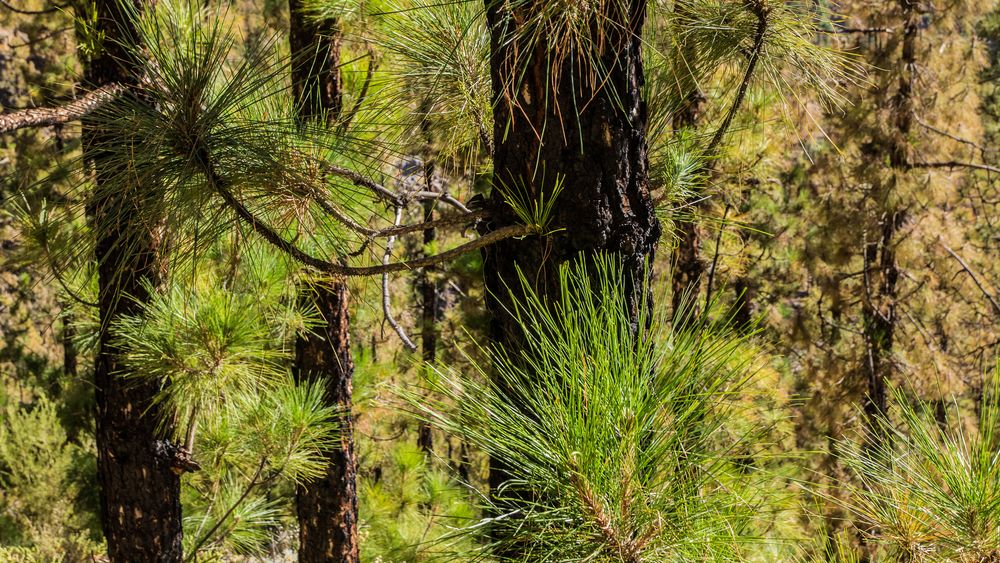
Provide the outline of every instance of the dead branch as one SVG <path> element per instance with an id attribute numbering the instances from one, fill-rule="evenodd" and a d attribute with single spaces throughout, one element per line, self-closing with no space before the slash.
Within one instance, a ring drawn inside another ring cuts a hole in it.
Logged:
<path id="1" fill-rule="evenodd" d="M 941 245 L 960 265 L 991 304 L 995 312 L 1000 316 L 1000 304 L 991 292 L 988 291 L 978 277 L 960 255 L 959 255 L 946 244 L 942 241 L 939 241 Z"/>
<path id="2" fill-rule="evenodd" d="M 60 107 L 50 108 L 30 108 L 0 115 L 0 135 L 28 127 L 38 127 L 62 124 L 81 119 L 113 100 L 124 91 L 124 87 L 116 82 L 97 89 L 80 98 Z"/>
<path id="3" fill-rule="evenodd" d="M 388 272 L 382 273 L 382 305 L 384 318 L 395 332 L 408 350 L 412 352 L 417 352 L 417 347 L 398 323 L 392 314 L 389 287 L 389 277 Z M 385 250 L 382 263 L 384 266 L 389 264 L 391 260 L 391 255 L 395 240 L 395 236 L 390 236 L 386 243 Z M 396 207 L 395 211 L 394 226 L 399 227 L 402 216 L 403 207 Z"/>

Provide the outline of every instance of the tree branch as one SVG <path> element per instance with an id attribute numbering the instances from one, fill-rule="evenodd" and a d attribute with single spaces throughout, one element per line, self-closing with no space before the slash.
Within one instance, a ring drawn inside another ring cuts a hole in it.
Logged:
<path id="1" fill-rule="evenodd" d="M 736 96 L 722 123 L 716 131 L 705 153 L 710 156 L 714 154 L 729 128 L 745 98 L 751 82 L 762 51 L 768 25 L 768 19 L 769 9 L 763 0 L 751 0 L 750 8 L 758 18 L 758 23 L 751 52 L 746 70 L 737 92 Z"/>
<path id="2" fill-rule="evenodd" d="M 389 288 L 389 276 L 387 272 L 382 274 L 382 300 L 383 314 L 385 319 L 400 338 L 404 345 L 409 351 L 413 352 L 417 351 L 417 347 L 408 336 L 392 315 Z M 393 247 L 395 241 L 395 237 L 391 235 L 386 243 L 382 264 L 387 266 L 390 262 Z M 398 206 L 395 210 L 394 226 L 398 227 L 401 221 L 402 215 L 402 208 Z"/>
<path id="3" fill-rule="evenodd" d="M 0 115 L 0 134 L 9 133 L 16 130 L 28 127 L 37 127 L 61 124 L 81 119 L 114 99 L 124 91 L 124 87 L 116 82 L 97 89 L 80 98 L 60 107 L 50 108 L 30 108 Z"/>
<path id="4" fill-rule="evenodd" d="M 12 12 L 25 15 L 41 15 L 56 12 L 66 7 L 64 6 L 54 6 L 41 10 L 26 10 L 15 7 L 6 0 L 0 0 L 0 5 Z"/>
<path id="5" fill-rule="evenodd" d="M 343 276 L 371 276 L 426 267 L 454 259 L 466 253 L 506 239 L 537 234 L 538 228 L 526 225 L 512 225 L 497 230 L 442 253 L 413 260 L 379 265 L 354 267 L 339 264 L 311 255 L 285 239 L 251 211 L 231 192 L 226 181 L 216 171 L 205 148 L 201 147 L 196 154 L 211 189 L 218 194 L 237 217 L 268 243 L 297 261 L 318 271 Z M 348 170 L 359 178 L 364 178 Z"/>
<path id="6" fill-rule="evenodd" d="M 841 34 L 860 33 L 864 34 L 879 33 L 894 33 L 893 28 L 882 28 L 878 27 L 864 28 L 848 28 L 838 28 L 834 30 L 834 33 Z"/>
<path id="7" fill-rule="evenodd" d="M 978 277 L 964 260 L 961 256 L 960 256 L 947 245 L 943 241 L 939 241 L 942 247 L 957 261 L 979 289 L 992 305 L 995 312 L 1000 316 L 1000 304 L 992 294 L 988 291 L 980 281 Z"/>
<path id="8" fill-rule="evenodd" d="M 907 168 L 914 169 L 920 168 L 927 169 L 942 169 L 967 168 L 986 171 L 994 173 L 1000 173 L 1000 168 L 984 164 L 960 162 L 958 161 L 948 161 L 944 162 L 921 162 L 909 164 Z"/>
<path id="9" fill-rule="evenodd" d="M 958 142 L 969 145 L 977 149 L 982 153 L 986 153 L 989 149 L 971 140 L 963 138 L 931 125 L 918 117 L 915 117 L 917 123 L 928 130 Z"/>

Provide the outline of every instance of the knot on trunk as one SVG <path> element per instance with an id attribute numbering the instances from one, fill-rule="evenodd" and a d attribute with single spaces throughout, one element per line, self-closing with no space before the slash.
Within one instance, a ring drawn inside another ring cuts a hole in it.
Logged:
<path id="1" fill-rule="evenodd" d="M 182 445 L 166 440 L 156 440 L 153 444 L 153 451 L 155 458 L 159 464 L 169 467 L 175 474 L 180 475 L 186 472 L 194 472 L 200 470 L 200 465 L 192 458 L 192 452 Z"/>

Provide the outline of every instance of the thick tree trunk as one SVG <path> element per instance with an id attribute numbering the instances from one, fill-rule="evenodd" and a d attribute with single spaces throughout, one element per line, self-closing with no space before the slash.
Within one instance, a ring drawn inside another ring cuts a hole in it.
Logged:
<path id="1" fill-rule="evenodd" d="M 630 315 L 636 318 L 641 304 L 651 299 L 648 289 L 649 266 L 660 231 L 648 189 L 646 129 L 647 113 L 641 94 L 644 78 L 641 51 L 641 35 L 646 7 L 646 0 L 623 0 L 589 4 L 605 11 L 591 29 L 604 29 L 603 41 L 588 45 L 604 70 L 597 69 L 587 54 L 565 55 L 556 52 L 554 37 L 542 37 L 532 42 L 518 23 L 530 20 L 545 2 L 518 3 L 512 8 L 509 2 L 486 0 L 487 14 L 491 35 L 491 69 L 495 101 L 494 162 L 494 187 L 489 203 L 494 217 L 485 230 L 495 230 L 519 221 L 504 200 L 503 190 L 527 201 L 549 200 L 558 181 L 565 186 L 555 204 L 548 235 L 505 240 L 484 249 L 484 274 L 493 343 L 512 355 L 522 348 L 522 327 L 509 313 L 512 300 L 519 298 L 519 270 L 542 296 L 559 296 L 558 266 L 581 255 L 586 259 L 604 251 L 620 259 Z M 494 487 L 506 479 L 502 460 L 493 460 L 490 481 Z"/>
<path id="2" fill-rule="evenodd" d="M 358 515 L 356 480 L 356 459 L 354 451 L 351 409 L 353 362 L 350 347 L 348 299 L 348 289 L 342 281 L 329 282 L 324 281 L 316 284 L 312 295 L 303 294 L 318 310 L 322 319 L 321 325 L 313 333 L 299 337 L 295 347 L 294 376 L 300 380 L 316 377 L 327 377 L 327 402 L 343 410 L 343 421 L 340 447 L 328 453 L 328 464 L 325 477 L 297 487 L 297 509 L 300 532 L 299 560 L 303 562 L 325 562 L 334 561 L 348 563 L 359 561 L 359 548 L 357 531 Z"/>
<path id="3" fill-rule="evenodd" d="M 340 447 L 328 453 L 326 474 L 323 478 L 298 486 L 296 493 L 299 528 L 299 560 L 305 563 L 333 561 L 352 563 L 359 561 L 356 461 L 353 438 L 352 397 L 353 360 L 350 347 L 349 326 L 348 289 L 343 279 L 324 279 L 301 289 L 300 298 L 306 306 L 312 304 L 321 315 L 322 322 L 315 332 L 298 338 L 295 347 L 294 375 L 300 381 L 322 376 L 327 382 L 327 402 L 342 412 L 342 431 Z M 290 43 L 292 59 L 292 84 L 300 118 L 307 121 L 324 115 L 331 124 L 340 116 L 342 107 L 341 75 L 339 67 L 341 34 L 336 21 L 317 22 L 307 17 L 299 0 L 290 0 Z"/>
<path id="4" fill-rule="evenodd" d="M 106 132 L 85 119 L 83 132 L 85 157 L 94 165 L 96 189 L 88 210 L 96 237 L 95 253 L 99 274 L 99 311 L 101 326 L 95 369 L 97 466 L 101 497 L 101 518 L 111 562 L 182 561 L 182 533 L 179 468 L 175 464 L 180 449 L 156 431 L 161 412 L 151 401 L 160 386 L 155 382 L 126 380 L 127 373 L 122 363 L 122 351 L 110 341 L 110 326 L 123 315 L 139 314 L 150 297 L 147 288 L 159 286 L 164 272 L 160 256 L 164 233 L 142 208 L 159 197 L 158 186 L 135 185 L 129 190 L 104 189 L 109 173 L 102 164 L 101 144 L 111 142 Z M 134 61 L 125 47 L 137 41 L 133 20 L 116 0 L 97 0 L 97 28 L 104 34 L 103 51 L 87 63 L 86 77 L 91 86 L 98 87 L 114 83 L 135 84 Z"/>

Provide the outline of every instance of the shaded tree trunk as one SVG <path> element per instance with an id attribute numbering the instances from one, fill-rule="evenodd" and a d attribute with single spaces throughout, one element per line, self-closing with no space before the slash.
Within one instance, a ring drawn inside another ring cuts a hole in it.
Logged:
<path id="1" fill-rule="evenodd" d="M 427 365 L 432 364 L 436 361 L 437 349 L 437 327 L 439 298 L 437 284 L 433 274 L 430 268 L 426 268 L 421 271 L 419 279 L 421 296 L 421 347 L 422 359 Z M 433 452 L 433 439 L 431 426 L 422 421 L 419 426 L 418 439 L 418 444 L 422 451 L 429 454 Z M 423 206 L 423 218 L 426 223 L 434 219 L 434 201 L 424 201 Z M 423 242 L 426 249 L 433 244 L 437 236 L 436 229 L 428 228 L 423 231 Z M 428 171 L 428 184 L 432 173 Z"/>
<path id="2" fill-rule="evenodd" d="M 358 517 L 356 477 L 356 460 L 353 441 L 353 419 L 351 415 L 352 377 L 354 367 L 350 348 L 348 294 L 346 284 L 341 281 L 321 281 L 314 285 L 312 293 L 302 290 L 302 299 L 307 299 L 315 306 L 323 320 L 316 331 L 298 338 L 295 347 L 294 375 L 300 381 L 315 377 L 327 377 L 327 402 L 344 411 L 340 447 L 326 455 L 328 463 L 324 477 L 299 486 L 296 494 L 298 519 L 300 530 L 299 560 L 303 562 L 337 561 L 349 563 L 359 561 L 359 548 L 357 531 Z"/>
<path id="3" fill-rule="evenodd" d="M 337 408 L 342 417 L 340 446 L 327 454 L 327 469 L 322 478 L 298 486 L 296 490 L 297 511 L 299 526 L 299 560 L 303 562 L 319 562 L 334 561 L 351 563 L 359 561 L 356 461 L 353 438 L 352 393 L 353 360 L 350 345 L 349 294 L 345 279 L 318 279 L 311 286 L 300 288 L 300 299 L 305 306 L 313 305 L 321 317 L 320 326 L 312 333 L 301 336 L 296 340 L 293 372 L 298 381 L 324 377 L 327 383 L 326 398 L 329 404 Z M 301 120 L 315 119 L 325 115 L 329 124 L 335 122 L 342 111 L 342 85 L 340 69 L 341 33 L 337 21 L 318 22 L 307 17 L 300 0 L 289 0 L 293 91 Z"/>
<path id="4" fill-rule="evenodd" d="M 674 224 L 677 240 L 672 252 L 671 269 L 671 286 L 672 314 L 676 318 L 686 300 L 689 309 L 697 303 L 700 291 L 701 282 L 705 272 L 705 266 L 701 256 L 701 234 L 696 215 L 703 207 L 704 201 L 701 193 L 693 194 L 683 202 L 684 214 Z M 690 69 L 697 68 L 699 52 L 687 43 L 678 52 L 678 60 L 674 61 L 674 72 L 678 79 L 677 88 L 683 102 L 674 115 L 672 121 L 675 131 L 696 128 L 700 120 L 707 98 L 698 88 L 697 80 Z M 689 2 L 682 0 L 675 3 L 674 9 L 679 18 L 689 18 Z"/>
<path id="5" fill-rule="evenodd" d="M 483 250 L 487 306 L 492 316 L 490 332 L 494 344 L 514 356 L 523 346 L 522 327 L 510 313 L 512 301 L 520 298 L 519 269 L 529 279 L 538 295 L 557 297 L 560 293 L 558 266 L 581 255 L 586 259 L 603 252 L 617 257 L 622 268 L 628 312 L 636 320 L 640 306 L 652 300 L 648 289 L 649 269 L 660 228 L 649 193 L 646 133 L 647 115 L 641 91 L 645 79 L 641 55 L 641 35 L 646 8 L 646 0 L 632 0 L 592 4 L 602 10 L 604 42 L 588 46 L 606 71 L 596 69 L 588 53 L 562 56 L 551 46 L 557 41 L 544 37 L 532 42 L 517 24 L 530 19 L 545 2 L 516 3 L 486 0 L 487 15 L 491 36 L 491 68 L 495 114 L 493 190 L 489 202 L 493 221 L 483 229 L 489 231 L 519 222 L 502 195 L 505 190 L 528 202 L 551 199 L 558 181 L 564 185 L 551 217 L 550 235 L 504 240 Z M 493 490 L 508 478 L 502 459 L 491 460 L 490 484 Z"/>
<path id="6" fill-rule="evenodd" d="M 875 419 L 887 413 L 887 384 L 894 370 L 893 351 L 896 322 L 897 283 L 900 273 L 896 257 L 896 234 L 905 221 L 905 213 L 896 202 L 897 184 L 911 165 L 909 140 L 914 120 L 914 89 L 917 77 L 916 54 L 919 26 L 918 4 L 913 0 L 897 0 L 902 20 L 901 52 L 897 63 L 897 87 L 895 93 L 881 104 L 887 106 L 891 117 L 890 130 L 880 130 L 865 153 L 866 165 L 874 170 L 874 179 L 869 204 L 873 214 L 870 223 L 877 229 L 875 238 L 866 236 L 864 252 L 865 292 L 862 309 L 868 390 L 864 405 L 868 445 L 873 447 L 888 438 L 876 427 Z M 888 170 L 883 169 L 886 161 L 890 164 Z"/>
<path id="7" fill-rule="evenodd" d="M 319 21 L 308 16 L 301 0 L 289 0 L 290 46 L 292 69 L 292 91 L 298 107 L 298 114 L 303 118 L 313 118 L 326 114 L 329 121 L 335 121 L 342 109 L 342 79 L 340 68 L 341 32 L 337 20 Z"/>
<path id="8" fill-rule="evenodd" d="M 84 157 L 95 167 L 95 192 L 87 208 L 96 237 L 95 256 L 98 264 L 100 333 L 95 368 L 97 468 L 101 495 L 101 519 L 111 562 L 158 561 L 182 561 L 182 529 L 180 495 L 180 448 L 156 431 L 161 412 L 152 400 L 161 385 L 147 379 L 126 381 L 127 371 L 122 362 L 123 351 L 111 341 L 110 327 L 120 316 L 140 314 L 151 297 L 147 288 L 159 286 L 165 274 L 161 253 L 165 234 L 162 227 L 142 209 L 162 197 L 159 186 L 136 185 L 125 191 L 108 185 L 110 171 L 102 161 L 102 145 L 119 141 L 88 119 L 83 122 Z M 98 0 L 94 6 L 97 12 L 97 29 L 104 34 L 103 50 L 86 63 L 86 79 L 94 88 L 114 83 L 136 84 L 134 59 L 124 45 L 135 45 L 137 37 L 131 16 L 116 0 Z"/>

